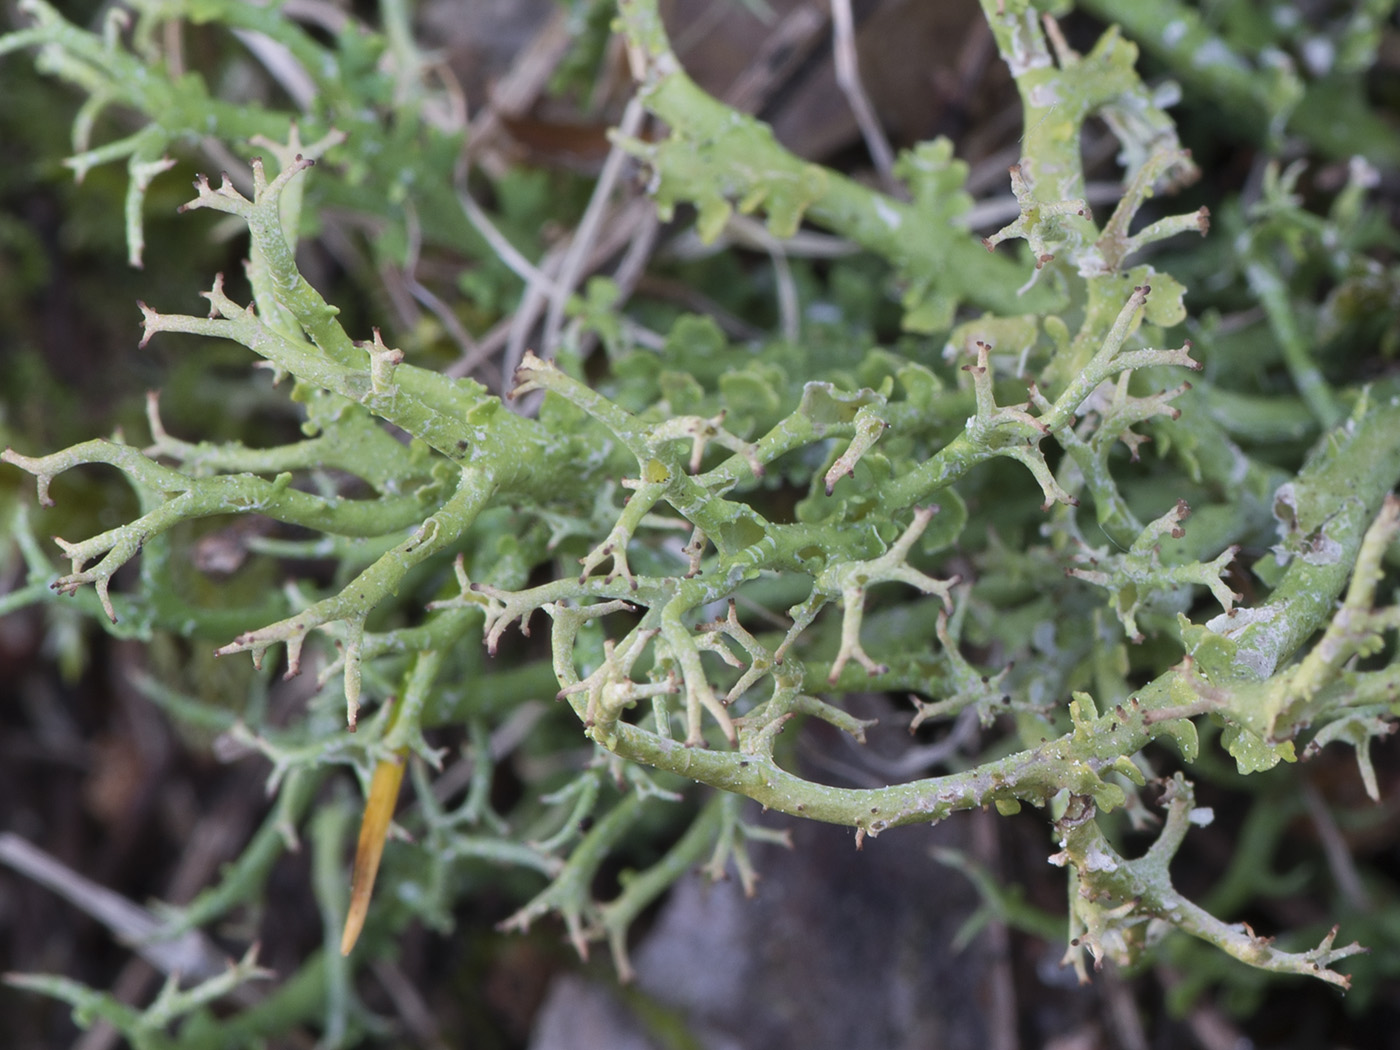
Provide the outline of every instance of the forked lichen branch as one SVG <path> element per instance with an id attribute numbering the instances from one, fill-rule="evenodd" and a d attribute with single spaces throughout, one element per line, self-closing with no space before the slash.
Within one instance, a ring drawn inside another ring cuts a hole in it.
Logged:
<path id="1" fill-rule="evenodd" d="M 1156 844 L 1135 860 L 1113 848 L 1098 818 L 1121 807 L 1143 823 L 1144 748 L 1171 740 L 1173 761 L 1198 757 L 1197 716 L 1224 723 L 1220 740 L 1245 773 L 1296 757 L 1295 741 L 1352 743 L 1368 790 L 1379 791 L 1365 748 L 1393 727 L 1400 674 L 1375 666 L 1400 615 L 1376 601 L 1384 555 L 1400 523 L 1400 407 L 1390 386 L 1334 390 L 1302 344 L 1273 238 L 1349 260 L 1336 284 L 1366 270 L 1359 204 L 1324 223 L 1299 211 L 1291 174 L 1268 174 L 1243 272 L 1278 335 L 1309 437 L 1330 428 L 1296 473 L 1275 466 L 1278 427 L 1205 417 L 1203 406 L 1251 404 L 1214 374 L 1238 381 L 1208 325 L 1199 354 L 1168 331 L 1186 318 L 1185 288 L 1140 255 L 1163 239 L 1209 230 L 1208 212 L 1144 217 L 1147 201 L 1197 174 L 1166 112 L 1173 90 L 1141 81 L 1133 42 L 1111 29 L 1082 55 L 1030 0 L 983 0 L 982 7 L 1024 105 L 1022 152 L 1003 191 L 1015 217 L 984 240 L 971 232 L 967 169 L 944 139 L 910 149 L 892 167 L 906 201 L 789 154 L 765 126 L 708 96 L 683 72 L 653 0 L 620 0 L 618 11 L 642 106 L 667 126 L 661 138 L 618 140 L 644 166 L 659 215 L 694 204 L 696 233 L 712 241 L 738 213 L 763 213 L 773 245 L 810 222 L 869 253 L 859 296 L 831 278 L 839 313 L 893 286 L 904 337 L 870 348 L 881 314 L 831 354 L 816 310 L 798 338 L 732 346 L 714 326 L 685 317 L 643 350 L 618 345 L 583 363 L 571 341 L 520 354 L 510 395 L 543 394 L 515 413 L 481 384 L 435 372 L 414 332 L 353 334 L 295 263 L 302 207 L 325 206 L 307 184 L 353 172 L 370 191 L 415 194 L 413 227 L 443 236 L 470 223 L 438 162 L 459 156 L 460 138 L 434 136 L 405 109 L 381 127 L 356 114 L 390 105 L 361 83 L 328 76 L 345 56 L 285 21 L 280 8 L 219 3 L 211 21 L 275 35 L 309 71 L 348 135 L 323 126 L 310 146 L 282 119 L 258 124 L 278 172 L 251 163 L 251 195 L 201 177 L 186 210 L 217 210 L 248 226 L 251 303 L 239 303 L 216 277 L 204 317 L 142 309 L 144 340 L 177 332 L 246 346 L 301 406 L 304 439 L 267 449 L 172 436 L 151 394 L 145 450 L 114 437 L 35 457 L 6 448 L 0 460 L 31 474 L 46 506 L 58 474 L 95 463 L 120 470 L 140 502 L 131 522 L 57 545 L 69 570 L 53 568 L 24 528 L 24 602 L 87 587 L 111 622 L 135 609 L 145 629 L 182 629 L 163 600 L 182 523 L 219 514 L 257 515 L 311 532 L 248 542 L 300 575 L 272 611 L 222 633 L 218 654 L 286 652 L 287 675 L 316 653 L 316 709 L 343 701 L 351 730 L 363 701 L 384 733 L 357 745 L 313 716 L 288 730 L 225 723 L 225 743 L 266 754 L 284 793 L 310 791 L 308 771 L 350 761 L 360 773 L 410 752 L 435 759 L 422 731 L 442 722 L 468 726 L 469 799 L 450 813 L 434 797 L 427 770 L 412 766 L 429 875 L 398 903 L 445 926 L 464 857 L 518 864 L 551 880 L 506 923 L 515 929 L 557 912 L 579 952 L 604 939 L 625 976 L 629 926 L 690 865 L 755 880 L 744 842 L 776 835 L 745 820 L 739 802 L 856 828 L 858 839 L 980 807 L 1052 811 L 1071 882 L 1076 959 L 1132 961 L 1167 928 L 1185 931 L 1257 967 L 1347 983 L 1332 967 L 1357 946 L 1290 952 L 1183 899 L 1167 873 L 1186 833 L 1206 820 L 1182 775 L 1165 781 L 1166 818 Z M 111 32 L 104 41 L 30 0 L 35 27 L 0 40 L 0 52 L 43 45 L 60 75 L 89 86 L 70 166 L 128 162 L 128 249 L 141 257 L 140 204 L 179 143 L 242 125 L 236 107 L 177 95 Z M 955 767 L 908 766 L 918 778 L 868 789 L 825 785 L 797 771 L 786 743 L 814 718 L 861 742 L 870 724 L 847 705 L 851 692 L 916 693 L 911 729 L 949 720 Z M 553 697 L 572 731 L 565 786 L 543 793 L 517 763 L 524 803 L 510 819 L 494 810 L 493 768 L 533 733 Z M 593 884 L 626 835 L 660 820 L 696 782 L 716 789 L 658 859 L 602 903 Z M 1124 193 L 1101 226 L 1088 206 L 1080 146 L 1089 120 L 1101 119 L 1120 144 Z M 94 147 L 97 113 L 118 102 L 151 122 L 128 137 Z M 255 859 L 230 876 L 240 893 L 264 876 L 285 828 L 268 826 Z M 381 129 L 423 169 L 413 181 L 369 156 Z M 421 56 L 399 39 L 394 96 L 409 97 Z M 536 610 L 549 618 L 549 657 L 519 642 Z M 317 818 L 317 840 L 333 853 L 345 815 L 333 805 Z M 1249 581 L 1236 555 L 1279 541 Z M 1201 371 L 1213 364 L 1197 391 L 1155 369 Z M 138 558 L 143 573 L 123 595 L 114 574 Z M 399 197 L 375 221 L 407 226 Z M 299 567 L 309 557 L 335 561 L 331 578 Z M 929 351 L 961 318 L 944 363 Z"/>

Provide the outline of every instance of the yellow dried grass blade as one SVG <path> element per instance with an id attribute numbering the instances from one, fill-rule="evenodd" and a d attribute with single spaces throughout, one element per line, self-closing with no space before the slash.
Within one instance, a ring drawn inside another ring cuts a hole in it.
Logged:
<path id="1" fill-rule="evenodd" d="M 373 888 L 403 777 L 404 761 L 402 755 L 379 761 L 374 770 L 361 824 L 352 876 L 351 898 L 341 942 L 341 955 L 349 955 L 363 929 Z"/>

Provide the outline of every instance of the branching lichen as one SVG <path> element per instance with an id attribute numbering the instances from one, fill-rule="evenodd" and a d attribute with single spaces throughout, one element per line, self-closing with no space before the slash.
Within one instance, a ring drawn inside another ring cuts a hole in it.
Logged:
<path id="1" fill-rule="evenodd" d="M 580 953 L 604 939 L 625 977 L 630 923 L 689 866 L 734 867 L 749 892 L 756 876 L 744 842 L 779 834 L 745 820 L 738 801 L 855 828 L 860 839 L 978 807 L 1047 809 L 1070 873 L 1074 948 L 1126 963 L 1174 928 L 1258 967 L 1347 984 L 1333 966 L 1357 946 L 1290 953 L 1180 897 L 1166 870 L 1192 825 L 1205 822 L 1182 775 L 1164 781 L 1167 816 L 1156 844 L 1134 861 L 1115 850 L 1103 817 L 1123 807 L 1144 821 L 1143 768 L 1198 759 L 1197 719 L 1212 718 L 1243 773 L 1337 741 L 1352 743 L 1373 798 L 1368 741 L 1393 729 L 1400 684 L 1389 639 L 1400 618 L 1377 585 L 1399 519 L 1400 401 L 1393 386 L 1334 388 L 1304 342 L 1272 235 L 1341 243 L 1364 219 L 1354 198 L 1326 224 L 1307 222 L 1277 179 L 1242 246 L 1241 274 L 1277 335 L 1297 398 L 1228 390 L 1229 358 L 1207 330 L 1199 347 L 1166 331 L 1186 320 L 1185 288 L 1143 250 L 1209 228 L 1207 211 L 1148 215 L 1146 202 L 1198 174 L 1165 109 L 1173 93 L 1138 78 L 1136 45 L 1112 28 L 1083 56 L 1026 0 L 984 0 L 982 6 L 1025 109 L 1024 154 L 1008 178 L 1018 216 L 984 241 L 966 228 L 965 169 L 944 140 L 909 150 L 894 167 L 909 200 L 894 199 L 785 151 L 762 124 L 708 97 L 681 69 L 653 0 L 619 0 L 620 23 L 643 107 L 669 126 L 662 139 L 623 143 L 648 170 L 659 213 L 694 204 L 698 233 L 713 239 L 737 211 L 762 213 L 776 239 L 810 221 L 859 246 L 898 283 L 904 333 L 893 348 L 849 345 L 835 365 L 813 344 L 773 340 L 738 349 L 687 317 L 651 350 L 616 346 L 584 368 L 572 342 L 520 355 L 507 398 L 535 395 L 519 413 L 477 381 L 444 376 L 380 334 L 353 333 L 296 264 L 311 189 L 359 178 L 383 198 L 414 192 L 378 149 L 370 160 L 360 103 L 384 93 L 333 75 L 339 58 L 274 7 L 221 3 L 159 8 L 278 38 L 327 94 L 309 147 L 286 116 L 237 108 L 157 73 L 118 41 L 87 34 L 33 0 L 34 26 L 0 39 L 0 54 L 42 46 L 52 69 L 89 93 L 75 136 L 74 170 L 129 157 L 132 259 L 142 255 L 140 204 L 167 151 L 210 134 L 242 147 L 257 133 L 278 170 L 252 159 L 247 180 L 200 181 L 186 208 L 229 215 L 249 231 L 251 303 L 239 303 L 216 277 L 202 318 L 142 306 L 144 342 L 171 332 L 241 345 L 285 383 L 302 411 L 303 439 L 266 449 L 171 435 L 151 394 L 145 450 L 113 437 L 34 456 L 7 448 L 0 460 L 33 476 L 46 507 L 58 475 L 96 463 L 117 469 L 137 496 L 129 522 L 56 543 L 70 568 L 56 570 L 22 523 L 16 527 L 27 578 L 0 611 L 81 592 L 119 629 L 219 635 L 218 656 L 285 651 L 286 676 L 314 664 L 317 680 L 304 725 L 226 725 L 224 744 L 268 757 L 281 807 L 222 885 L 171 918 L 172 929 L 209 921 L 257 892 L 324 767 L 351 764 L 372 793 L 355 872 L 354 933 L 381 944 L 413 910 L 438 928 L 449 922 L 456 867 L 469 858 L 525 867 L 549 882 L 505 924 L 520 929 L 555 912 Z M 851 692 L 915 693 L 912 728 L 961 718 L 987 737 L 951 771 L 866 789 L 818 783 L 785 744 L 814 718 L 862 742 L 868 724 L 845 706 Z M 245 626 L 171 600 L 168 586 L 185 523 L 218 515 L 255 515 L 314 534 L 262 540 L 299 579 Z M 572 749 L 507 818 L 492 810 L 491 768 L 544 718 L 538 700 L 556 698 Z M 417 792 L 413 862 L 383 851 L 403 904 L 381 923 L 365 906 L 404 771 Z M 1119 140 L 1123 198 L 1101 226 L 1086 203 L 1081 135 L 1095 117 Z M 594 897 L 606 860 L 651 820 L 686 822 L 663 855 L 604 904 Z M 426 728 L 469 726 L 471 790 L 457 811 L 433 798 Z M 130 1032 L 153 1031 L 203 1003 L 166 996 L 143 1016 L 54 980 L 41 987 Z M 1286 125 L 1298 91 L 1288 75 L 1261 85 L 1206 68 L 1208 86 Z M 125 140 L 91 146 L 95 111 L 117 102 L 152 121 Z M 481 220 L 439 189 L 423 191 L 444 238 Z M 1304 463 L 1278 467 L 1276 406 L 1293 434 L 1323 434 Z M 346 963 L 317 963 L 344 1021 Z M 538 611 L 549 621 L 548 655 L 518 642 Z M 450 140 L 427 129 L 411 146 L 428 165 Z M 318 824 L 326 854 L 345 838 L 337 811 Z M 393 97 L 414 98 L 412 69 L 400 69 Z M 330 579 L 297 563 L 330 552 Z M 250 956 L 218 992 L 257 975 Z M 717 790 L 695 807 L 684 801 L 695 782 Z M 999 245 L 1020 238 L 1030 247 L 1020 263 Z M 324 914 L 345 908 L 325 877 Z"/>

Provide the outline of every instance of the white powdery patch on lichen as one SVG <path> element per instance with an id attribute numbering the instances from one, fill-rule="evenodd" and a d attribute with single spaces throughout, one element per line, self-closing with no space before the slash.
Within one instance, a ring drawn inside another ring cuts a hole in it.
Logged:
<path id="1" fill-rule="evenodd" d="M 1086 279 L 1102 275 L 1112 271 L 1098 246 L 1090 246 L 1074 254 L 1078 267 L 1077 273 Z"/>
<path id="2" fill-rule="evenodd" d="M 1039 39 L 1039 32 L 1037 24 L 1037 14 L 1033 9 L 1029 9 L 1023 14 L 1021 23 L 1013 27 L 1006 61 L 1012 76 L 1018 78 L 1029 70 L 1048 66 L 1052 64 L 1051 56 L 1045 48 L 1036 44 Z"/>
<path id="3" fill-rule="evenodd" d="M 1292 556 L 1312 566 L 1333 565 L 1340 561 L 1344 553 L 1342 544 L 1329 535 L 1325 523 L 1309 535 L 1302 536 L 1297 517 L 1297 492 L 1292 482 L 1279 486 L 1274 496 L 1273 514 L 1277 522 L 1276 530 L 1280 543 L 1272 548 L 1278 564 L 1283 566 Z"/>
<path id="4" fill-rule="evenodd" d="M 1112 872 L 1118 869 L 1118 861 L 1111 855 L 1096 845 L 1087 852 L 1084 859 L 1084 869 L 1092 872 Z"/>
<path id="5" fill-rule="evenodd" d="M 1281 609 L 1265 605 L 1257 608 L 1236 608 L 1230 613 L 1221 613 L 1205 623 L 1207 629 L 1227 639 L 1242 641 L 1236 652 L 1236 665 L 1263 679 L 1272 675 L 1277 665 L 1280 651 L 1288 637 L 1286 625 L 1280 622 Z M 1251 628 L 1248 641 L 1243 642 L 1245 632 Z"/>
<path id="6" fill-rule="evenodd" d="M 1341 561 L 1344 551 L 1342 544 L 1333 539 L 1323 530 L 1309 538 L 1305 547 L 1295 552 L 1297 557 L 1306 564 L 1317 566 L 1333 565 Z"/>

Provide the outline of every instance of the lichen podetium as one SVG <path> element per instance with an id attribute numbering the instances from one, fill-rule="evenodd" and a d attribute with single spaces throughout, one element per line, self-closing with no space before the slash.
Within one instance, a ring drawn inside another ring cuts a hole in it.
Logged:
<path id="1" fill-rule="evenodd" d="M 281 7 L 208 0 L 141 5 L 131 39 L 85 31 L 39 0 L 25 0 L 31 24 L 0 39 L 0 55 L 39 47 L 46 68 L 85 91 L 72 168 L 126 161 L 128 254 L 150 260 L 142 202 L 175 156 L 212 141 L 248 157 L 247 171 L 199 181 L 183 212 L 211 212 L 249 234 L 247 286 L 211 278 L 202 316 L 142 303 L 143 344 L 241 347 L 278 382 L 226 387 L 228 405 L 294 406 L 300 435 L 279 444 L 177 438 L 148 398 L 146 447 L 118 435 L 32 456 L 8 447 L 0 460 L 33 476 L 46 507 L 55 477 L 91 463 L 115 468 L 136 496 L 129 521 L 68 517 L 88 538 L 56 541 L 68 568 L 56 567 L 22 514 L 12 530 L 28 576 L 0 613 L 67 597 L 115 635 L 191 638 L 245 667 L 250 714 L 225 717 L 169 682 L 147 686 L 163 705 L 271 761 L 274 815 L 220 882 L 167 920 L 172 933 L 262 897 L 272 862 L 319 806 L 316 894 L 328 929 L 340 919 L 346 798 L 325 785 L 346 765 L 367 788 L 343 930 L 304 971 L 328 1030 L 349 1031 L 353 966 L 386 951 L 411 920 L 444 929 L 480 861 L 532 872 L 544 886 L 503 925 L 514 929 L 557 913 L 580 952 L 604 940 L 625 976 L 629 924 L 690 866 L 754 881 L 747 843 L 778 834 L 745 818 L 741 803 L 854 828 L 858 841 L 976 808 L 1044 811 L 1069 885 L 1070 963 L 1137 962 L 1171 929 L 1263 970 L 1349 985 L 1335 928 L 1301 951 L 1212 914 L 1177 891 L 1167 868 L 1205 813 L 1188 778 L 1205 749 L 1225 749 L 1241 779 L 1337 740 L 1353 745 L 1368 792 L 1380 792 L 1368 745 L 1396 725 L 1395 609 L 1380 599 L 1400 473 L 1400 390 L 1391 378 L 1364 385 L 1323 358 L 1400 303 L 1400 280 L 1377 259 L 1367 164 L 1354 161 L 1325 216 L 1302 206 L 1296 170 L 1261 167 L 1257 199 L 1170 210 L 1162 201 L 1200 175 L 1166 108 L 1179 92 L 1141 80 L 1130 18 L 1080 55 L 1029 0 L 983 0 L 981 7 L 1025 113 L 1021 152 L 1001 195 L 1011 218 L 984 237 L 972 231 L 967 165 L 944 138 L 909 148 L 894 165 L 900 198 L 788 152 L 768 127 L 709 96 L 684 72 L 653 0 L 619 0 L 616 20 L 642 106 L 660 133 L 616 137 L 611 165 L 640 165 L 656 217 L 692 224 L 699 239 L 747 236 L 816 308 L 787 316 L 801 338 L 729 339 L 717 321 L 659 304 L 633 310 L 607 278 L 573 294 L 525 231 L 590 223 L 596 214 L 524 171 L 459 177 L 465 129 L 398 4 L 384 4 L 385 32 L 321 40 Z M 300 238 L 327 225 L 364 231 L 365 274 L 397 273 L 394 295 L 442 306 L 413 270 L 426 251 L 478 299 L 444 307 L 443 328 L 495 325 L 510 346 L 514 295 L 558 300 L 558 339 L 506 358 L 497 388 L 450 373 L 435 326 L 358 325 L 392 295 L 376 287 L 321 292 L 297 264 Z M 791 746 L 816 721 L 863 742 L 852 695 L 913 696 L 912 725 L 965 734 L 948 772 L 923 768 L 859 789 L 815 780 Z M 278 42 L 316 90 L 307 113 L 220 98 L 211 80 L 153 59 L 187 20 L 235 41 L 250 32 Z M 263 523 L 239 555 L 285 588 L 199 599 L 186 572 L 200 534 L 231 516 Z M 146 1012 L 56 978 L 41 986 L 153 1046 L 184 1046 L 166 1030 L 206 1009 L 199 985 Z M 1305 135 L 1309 86 L 1282 73 L 1264 86 L 1205 70 L 1186 84 Z M 1121 194 L 1107 215 L 1095 216 L 1081 150 L 1086 128 L 1106 127 L 1120 147 Z M 859 253 L 794 272 L 781 247 L 809 226 Z M 1185 275 L 1196 271 L 1258 308 L 1222 322 L 1215 306 L 1191 317 Z M 268 717 L 272 668 L 313 677 L 289 722 Z M 141 127 L 127 138 L 92 146 L 97 111 L 118 102 Z M 603 902 L 599 872 L 621 855 L 654 857 Z M 1166 814 L 1145 853 L 1123 854 L 1122 820 L 1147 833 L 1158 800 Z M 412 845 L 386 846 L 406 770 Z M 449 774 L 432 734 L 467 743 Z M 376 878 L 393 882 L 390 906 L 369 905 Z M 1347 38 L 1360 56 L 1374 36 L 1358 21 Z M 1278 354 L 1236 336 L 1258 323 Z M 626 852 L 638 835 L 657 835 L 655 849 Z"/>

